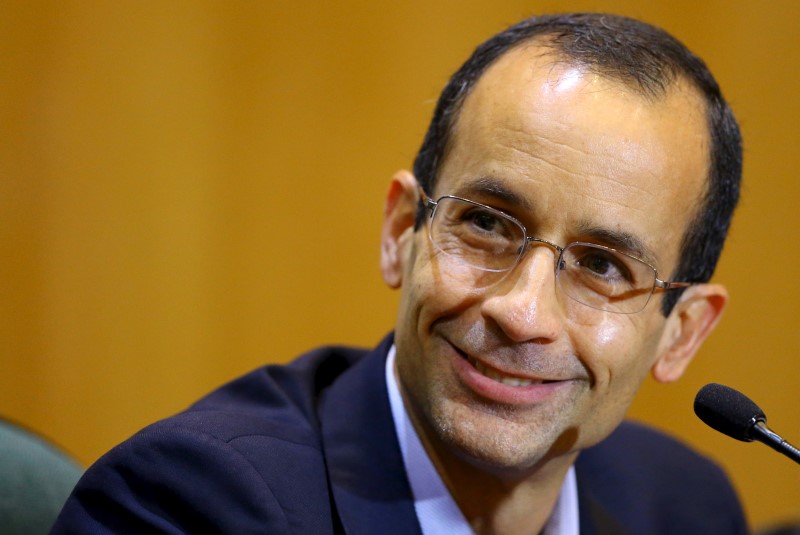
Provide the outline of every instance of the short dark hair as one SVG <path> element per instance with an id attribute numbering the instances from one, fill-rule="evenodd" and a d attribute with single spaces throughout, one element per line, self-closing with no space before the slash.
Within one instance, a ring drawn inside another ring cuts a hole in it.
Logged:
<path id="1" fill-rule="evenodd" d="M 670 279 L 689 282 L 707 282 L 713 274 L 723 246 L 739 196 L 742 165 L 741 136 L 737 122 L 716 81 L 703 61 L 664 30 L 624 16 L 596 13 L 576 13 L 533 17 L 510 27 L 481 44 L 449 81 L 439 97 L 429 128 L 414 163 L 414 173 L 423 189 L 431 194 L 448 151 L 456 120 L 466 97 L 489 66 L 503 54 L 523 43 L 539 38 L 538 43 L 552 50 L 559 59 L 625 84 L 647 98 L 656 99 L 664 95 L 676 79 L 686 79 L 697 89 L 705 102 L 711 143 L 707 184 L 696 214 L 685 230 L 681 243 L 679 264 Z M 667 316 L 680 296 L 681 289 L 666 293 L 662 303 L 662 311 Z"/>

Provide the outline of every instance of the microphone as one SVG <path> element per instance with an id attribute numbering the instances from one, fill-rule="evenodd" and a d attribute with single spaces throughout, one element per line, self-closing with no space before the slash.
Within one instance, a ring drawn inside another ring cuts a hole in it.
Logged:
<path id="1" fill-rule="evenodd" d="M 734 389 L 720 384 L 712 383 L 701 388 L 694 400 L 694 411 L 701 420 L 712 428 L 737 440 L 748 442 L 758 441 L 785 455 L 800 464 L 800 451 L 774 432 L 767 426 L 765 413 L 748 397 Z"/>

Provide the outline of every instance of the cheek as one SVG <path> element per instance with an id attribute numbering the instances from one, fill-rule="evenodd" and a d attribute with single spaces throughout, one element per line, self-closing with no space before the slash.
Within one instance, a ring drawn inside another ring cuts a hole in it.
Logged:
<path id="1" fill-rule="evenodd" d="M 470 267 L 450 261 L 441 252 L 425 248 L 416 258 L 409 268 L 404 281 L 403 293 L 408 316 L 416 318 L 420 335 L 430 332 L 435 323 L 466 314 L 473 305 L 477 305 L 484 297 L 486 292 L 499 278 L 499 274 L 480 271 Z"/>
<path id="2" fill-rule="evenodd" d="M 606 314 L 577 314 L 575 320 L 570 322 L 570 329 L 577 354 L 591 374 L 593 381 L 593 388 L 597 391 L 613 391 L 622 394 L 625 390 L 631 395 L 635 392 L 648 373 L 654 359 L 658 331 L 649 326 L 643 317 Z"/>
<path id="3" fill-rule="evenodd" d="M 424 247 L 417 255 L 412 251 L 408 258 L 401 288 L 400 303 L 396 325 L 396 334 L 405 346 L 402 351 L 413 354 L 424 353 L 429 344 L 427 339 L 433 323 L 448 310 L 456 300 L 449 285 L 444 284 L 442 276 Z"/>

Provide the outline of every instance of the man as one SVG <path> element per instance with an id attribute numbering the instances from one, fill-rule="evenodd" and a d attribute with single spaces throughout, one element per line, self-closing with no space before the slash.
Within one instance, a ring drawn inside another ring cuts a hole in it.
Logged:
<path id="1" fill-rule="evenodd" d="M 185 412 L 143 430 L 99 460 L 86 474 L 63 510 L 53 533 L 401 533 L 572 534 L 745 533 L 747 528 L 734 493 L 718 468 L 659 433 L 621 421 L 646 374 L 666 383 L 678 379 L 719 318 L 727 299 L 724 287 L 709 283 L 737 200 L 741 168 L 740 138 L 735 120 L 704 64 L 664 32 L 620 16 L 581 14 L 529 19 L 482 44 L 445 87 L 412 173 L 399 171 L 389 186 L 381 244 L 381 270 L 388 285 L 402 290 L 396 330 L 373 352 L 324 347 L 286 366 L 269 366 L 220 389 Z"/>

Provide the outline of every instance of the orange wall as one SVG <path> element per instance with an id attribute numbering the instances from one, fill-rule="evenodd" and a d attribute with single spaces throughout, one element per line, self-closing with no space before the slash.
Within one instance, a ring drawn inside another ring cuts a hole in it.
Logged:
<path id="1" fill-rule="evenodd" d="M 0 413 L 46 432 L 87 463 L 143 425 L 181 409 L 215 385 L 266 362 L 280 362 L 321 343 L 374 344 L 393 324 L 396 295 L 383 287 L 377 267 L 382 198 L 392 171 L 411 164 L 438 92 L 447 78 L 478 42 L 526 14 L 553 10 L 600 9 L 637 16 L 666 27 L 703 56 L 715 71 L 742 123 L 746 140 L 745 193 L 717 279 L 726 283 L 732 295 L 730 311 L 684 380 L 673 386 L 646 385 L 632 415 L 661 425 L 718 458 L 734 477 L 754 525 L 800 516 L 800 468 L 760 445 L 738 443 L 706 429 L 690 411 L 695 391 L 708 381 L 726 382 L 749 393 L 767 412 L 774 427 L 800 443 L 800 357 L 800 242 L 793 235 L 799 228 L 800 96 L 800 2 L 775 0 L 758 9 L 755 2 L 624 1 L 526 2 L 510 0 L 384 3 L 353 0 L 330 2 L 91 1 L 37 2 L 7 0 L 0 9 Z"/>

